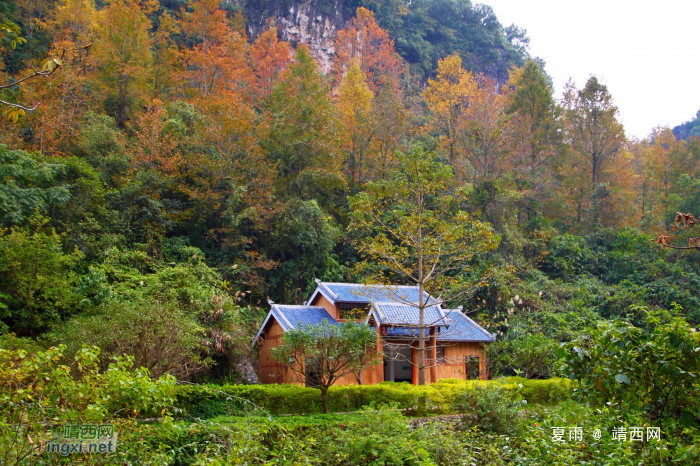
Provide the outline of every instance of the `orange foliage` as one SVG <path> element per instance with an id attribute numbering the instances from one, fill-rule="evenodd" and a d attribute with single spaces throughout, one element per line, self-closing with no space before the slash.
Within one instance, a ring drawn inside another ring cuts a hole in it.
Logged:
<path id="1" fill-rule="evenodd" d="M 130 127 L 137 137 L 133 149 L 133 166 L 137 169 L 155 169 L 165 174 L 170 175 L 175 175 L 182 160 L 178 147 L 178 138 L 167 131 L 168 116 L 160 101 L 154 98 L 147 111 L 137 117 L 135 124 Z"/>
<path id="2" fill-rule="evenodd" d="M 291 60 L 289 42 L 279 42 L 277 35 L 277 29 L 272 27 L 259 35 L 254 43 L 251 47 L 251 59 L 256 78 L 256 85 L 255 90 L 257 99 L 263 99 L 270 95 L 279 78 L 281 72 L 286 69 Z"/>
<path id="3" fill-rule="evenodd" d="M 349 68 L 354 58 L 358 60 L 362 71 L 366 77 L 370 89 L 376 94 L 384 82 L 397 76 L 401 70 L 402 60 L 395 51 L 393 42 L 389 37 L 388 33 L 379 27 L 372 12 L 363 7 L 357 7 L 356 16 L 349 27 L 339 32 L 336 39 L 336 56 L 333 66 L 333 71 L 336 83 L 340 83 L 343 75 Z"/>
<path id="4" fill-rule="evenodd" d="M 248 46 L 247 38 L 232 29 L 226 17 L 226 13 L 218 7 L 218 0 L 191 0 L 188 4 L 192 12 L 181 11 L 180 27 L 187 37 L 196 43 L 193 48 L 183 50 L 185 69 L 182 74 L 186 86 L 194 91 L 200 97 L 205 97 L 224 90 L 240 87 L 249 87 L 253 79 L 252 73 L 247 63 Z"/>

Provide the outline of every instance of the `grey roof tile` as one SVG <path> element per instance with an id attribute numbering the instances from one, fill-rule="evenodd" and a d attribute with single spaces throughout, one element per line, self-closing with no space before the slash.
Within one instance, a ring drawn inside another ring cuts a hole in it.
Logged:
<path id="1" fill-rule="evenodd" d="M 418 303 L 419 299 L 419 288 L 415 286 L 365 285 L 361 284 L 318 282 L 319 286 L 323 291 L 329 291 L 334 294 L 334 301 L 366 303 L 373 301 L 386 301 Z M 432 299 L 427 292 L 424 292 L 424 300 Z"/>
<path id="2" fill-rule="evenodd" d="M 324 320 L 326 320 L 331 324 L 336 324 L 338 323 L 328 312 L 325 308 L 318 306 L 307 306 L 287 305 L 273 304 L 273 307 L 279 312 L 280 312 L 293 328 L 305 325 L 315 325 L 320 323 Z"/>
<path id="3" fill-rule="evenodd" d="M 372 313 L 381 325 L 408 326 L 416 326 L 420 324 L 419 317 L 419 310 L 417 307 L 391 302 L 374 302 L 372 305 Z M 438 305 L 425 308 L 425 315 L 424 324 L 430 326 L 448 326 L 449 322 Z"/>
<path id="4" fill-rule="evenodd" d="M 466 342 L 492 342 L 496 340 L 492 335 L 460 311 L 456 309 L 452 310 L 446 309 L 444 312 L 447 318 L 450 322 L 450 327 L 441 331 L 437 336 L 437 341 Z M 388 337 L 401 338 L 418 338 L 418 333 L 417 329 L 407 328 L 395 328 L 388 328 Z"/>
<path id="5" fill-rule="evenodd" d="M 271 302 L 271 309 L 256 335 L 252 340 L 253 346 L 257 343 L 270 318 L 274 318 L 282 327 L 284 331 L 301 326 L 318 324 L 325 320 L 334 325 L 339 324 L 327 311 L 325 308 L 319 306 L 295 305 L 284 305 L 276 304 Z"/>

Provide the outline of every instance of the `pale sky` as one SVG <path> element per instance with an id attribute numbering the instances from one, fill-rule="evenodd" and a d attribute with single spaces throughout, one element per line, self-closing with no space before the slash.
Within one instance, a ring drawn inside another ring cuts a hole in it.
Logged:
<path id="1" fill-rule="evenodd" d="M 570 77 L 580 90 L 591 74 L 596 75 L 608 88 L 617 106 L 628 137 L 645 138 L 655 126 L 675 126 L 693 118 L 700 107 L 700 0 L 495 0 L 475 0 L 491 6 L 503 26 L 513 24 L 526 29 L 530 40 L 530 54 L 546 60 L 546 70 L 553 80 L 557 99 L 561 98 L 564 85 Z"/>

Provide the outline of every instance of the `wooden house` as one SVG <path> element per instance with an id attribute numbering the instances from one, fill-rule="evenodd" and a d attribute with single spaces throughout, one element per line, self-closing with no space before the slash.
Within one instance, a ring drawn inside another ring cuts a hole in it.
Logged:
<path id="1" fill-rule="evenodd" d="M 324 320 L 332 323 L 352 321 L 375 328 L 377 333 L 377 351 L 383 355 L 383 363 L 362 371 L 360 378 L 361 384 L 374 384 L 386 381 L 405 381 L 418 384 L 418 337 L 419 311 L 416 306 L 420 299 L 418 286 L 393 286 L 322 282 L 316 279 L 317 287 L 309 300 L 303 305 L 284 305 L 270 302 L 271 309 L 253 341 L 259 350 L 259 371 L 261 383 L 290 383 L 303 384 L 304 380 L 272 357 L 271 350 L 279 344 L 284 331 L 300 326 L 317 324 Z M 423 303 L 429 304 L 425 309 L 427 364 L 426 378 L 429 383 L 445 378 L 467 379 L 472 378 L 486 379 L 485 347 L 496 338 L 463 313 L 461 309 L 445 309 L 432 297 L 424 292 Z M 349 375 L 338 381 L 338 386 L 356 383 L 356 377 Z"/>

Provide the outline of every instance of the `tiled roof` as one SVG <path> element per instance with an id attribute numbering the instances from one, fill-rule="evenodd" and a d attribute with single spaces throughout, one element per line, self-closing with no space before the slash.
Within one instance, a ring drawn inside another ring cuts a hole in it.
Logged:
<path id="1" fill-rule="evenodd" d="M 328 312 L 325 308 L 318 306 L 305 306 L 272 304 L 272 307 L 282 314 L 289 324 L 291 324 L 291 328 L 295 328 L 299 326 L 308 325 L 315 325 L 321 323 L 324 319 L 333 324 L 337 324 L 337 322 Z"/>
<path id="2" fill-rule="evenodd" d="M 494 342 L 496 338 L 464 314 L 457 308 L 452 310 L 442 310 L 451 323 L 448 329 L 442 329 L 436 338 L 438 341 L 467 342 Z M 397 338 L 418 338 L 418 330 L 410 328 L 398 328 L 394 327 L 387 330 L 387 336 Z"/>
<path id="3" fill-rule="evenodd" d="M 451 309 L 453 310 L 443 309 L 451 324 L 447 331 L 442 332 L 441 338 L 446 340 L 457 341 L 491 342 L 496 340 L 495 337 L 462 312 L 461 309 Z"/>
<path id="4" fill-rule="evenodd" d="M 257 334 L 252 341 L 254 346 L 266 326 L 270 318 L 274 317 L 277 322 L 281 325 L 284 331 L 301 326 L 308 325 L 315 325 L 320 323 L 326 319 L 330 324 L 337 325 L 338 323 L 327 311 L 326 309 L 320 306 L 294 305 L 283 305 L 271 303 L 271 309 Z"/>
<path id="5" fill-rule="evenodd" d="M 311 299 L 312 301 L 318 291 L 334 302 L 339 302 L 368 303 L 372 301 L 392 301 L 406 304 L 411 303 L 418 304 L 419 298 L 419 290 L 418 286 L 365 285 L 361 284 L 324 282 L 316 280 L 318 287 Z M 430 297 L 428 293 L 424 291 L 424 300 L 434 299 Z"/>
<path id="6" fill-rule="evenodd" d="M 419 311 L 418 307 L 401 304 L 394 302 L 374 302 L 370 311 L 380 325 L 393 326 L 402 326 L 406 327 L 419 325 Z M 439 306 L 425 307 L 424 324 L 428 326 L 436 326 L 447 327 L 450 323 Z"/>

